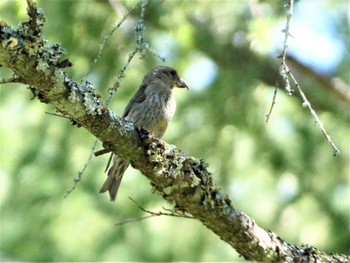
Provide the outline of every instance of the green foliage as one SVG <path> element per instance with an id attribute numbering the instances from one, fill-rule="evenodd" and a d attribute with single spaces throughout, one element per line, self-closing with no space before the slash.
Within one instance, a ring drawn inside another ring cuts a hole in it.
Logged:
<path id="1" fill-rule="evenodd" d="M 253 217 L 258 224 L 277 233 L 288 242 L 307 243 L 327 251 L 347 253 L 349 241 L 349 145 L 349 107 L 328 91 L 319 91 L 306 71 L 299 83 L 309 91 L 308 96 L 341 152 L 339 157 L 334 158 L 330 147 L 308 112 L 297 97 L 289 97 L 279 90 L 276 103 L 269 123 L 265 124 L 265 115 L 270 107 L 275 83 L 278 79 L 278 61 L 272 50 L 271 27 L 278 27 L 284 18 L 283 8 L 274 1 L 262 1 L 250 7 L 246 1 L 151 1 L 146 6 L 145 37 L 155 51 L 166 58 L 166 64 L 146 51 L 144 59 L 135 56 L 126 72 L 126 76 L 111 103 L 111 109 L 120 114 L 148 70 L 159 64 L 174 66 L 194 88 L 188 92 L 176 91 L 178 110 L 164 138 L 168 142 L 196 157 L 202 158 L 207 162 L 217 184 L 229 193 L 235 207 Z M 0 88 L 1 192 L 1 257 L 22 261 L 242 261 L 231 248 L 198 222 L 184 219 L 160 217 L 114 227 L 117 222 L 145 215 L 128 199 L 129 195 L 146 209 L 157 211 L 170 206 L 157 196 L 151 194 L 149 182 L 136 171 L 130 168 L 125 177 L 116 203 L 109 203 L 107 195 L 98 195 L 98 189 L 106 177 L 103 173 L 108 157 L 104 156 L 93 159 L 77 188 L 66 199 L 62 198 L 87 160 L 94 138 L 84 130 L 71 125 L 68 120 L 45 114 L 53 109 L 31 99 L 30 91 L 20 84 L 6 84 Z M 74 66 L 66 71 L 77 80 L 88 78 L 105 98 L 119 71 L 136 45 L 135 28 L 141 11 L 137 8 L 107 42 L 100 59 L 94 64 L 102 39 L 137 2 L 118 2 L 112 5 L 107 1 L 56 1 L 40 0 L 37 5 L 43 8 L 48 19 L 43 33 L 50 42 L 62 44 Z M 25 1 L 4 1 L 0 3 L 2 19 L 14 25 L 25 19 Z M 334 76 L 347 80 L 349 71 L 348 52 L 344 56 Z M 346 23 L 335 23 L 337 32 L 341 32 L 342 41 L 348 41 Z M 337 4 L 328 3 L 341 18 L 346 16 L 339 0 Z M 204 70 L 202 62 L 209 66 L 214 75 L 203 84 L 199 84 L 209 71 Z M 1 69 L 1 78 L 11 76 L 6 70 Z M 251 9 L 255 7 L 260 10 L 257 16 Z"/>

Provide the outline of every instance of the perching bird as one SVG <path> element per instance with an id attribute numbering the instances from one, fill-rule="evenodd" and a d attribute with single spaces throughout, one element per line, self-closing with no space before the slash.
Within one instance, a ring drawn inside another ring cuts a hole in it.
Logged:
<path id="1" fill-rule="evenodd" d="M 163 66 L 159 66 L 150 71 L 144 78 L 142 83 L 138 90 L 129 102 L 124 111 L 122 117 L 126 120 L 133 122 L 136 128 L 142 128 L 152 133 L 160 139 L 166 130 L 168 125 L 174 114 L 176 109 L 176 102 L 172 95 L 172 91 L 174 87 L 183 88 L 188 88 L 186 83 L 178 75 L 176 70 L 170 67 Z M 129 165 L 129 161 L 122 159 L 116 155 L 114 158 L 112 167 L 108 171 L 107 178 L 100 190 L 100 193 L 109 191 L 111 201 L 115 200 L 123 175 Z"/>

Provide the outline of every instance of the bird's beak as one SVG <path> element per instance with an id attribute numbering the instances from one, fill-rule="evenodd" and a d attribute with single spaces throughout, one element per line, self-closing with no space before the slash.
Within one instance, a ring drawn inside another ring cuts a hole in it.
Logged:
<path id="1" fill-rule="evenodd" d="M 182 79 L 180 78 L 176 81 L 175 86 L 179 88 L 184 88 L 188 89 L 187 83 Z"/>

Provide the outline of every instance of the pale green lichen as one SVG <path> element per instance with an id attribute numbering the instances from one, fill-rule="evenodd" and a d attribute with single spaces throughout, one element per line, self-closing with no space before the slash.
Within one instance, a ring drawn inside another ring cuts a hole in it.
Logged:
<path id="1" fill-rule="evenodd" d="M 81 102 L 82 100 L 82 96 L 78 88 L 76 87 L 72 87 L 69 97 L 72 100 L 77 102 Z"/>
<path id="2" fill-rule="evenodd" d="M 134 130 L 135 128 L 133 124 L 134 123 L 128 122 L 126 122 L 124 126 L 124 127 L 123 131 L 128 132 L 130 132 Z"/>
<path id="3" fill-rule="evenodd" d="M 196 177 L 198 176 L 192 175 L 190 177 L 190 182 L 191 182 L 190 186 L 192 187 L 196 187 L 196 186 L 200 185 L 201 181 L 200 178 Z"/>
<path id="4" fill-rule="evenodd" d="M 180 165 L 176 165 L 175 167 L 175 165 L 170 167 L 169 171 L 169 175 L 172 177 L 176 178 L 177 176 L 180 172 L 183 166 L 182 165 L 181 163 Z"/>
<path id="5" fill-rule="evenodd" d="M 51 72 L 47 65 L 48 64 L 42 63 L 38 63 L 37 67 L 36 68 L 37 70 L 42 72 L 49 73 Z"/>
<path id="6" fill-rule="evenodd" d="M 163 174 L 166 170 L 163 166 L 156 166 L 154 169 L 154 174 L 157 176 L 162 176 Z"/>
<path id="7" fill-rule="evenodd" d="M 87 112 L 88 113 L 92 115 L 96 115 L 96 112 L 97 114 L 99 109 L 100 111 L 99 102 L 96 97 L 89 93 L 85 93 L 84 96 L 84 102 L 85 108 Z"/>
<path id="8" fill-rule="evenodd" d="M 171 195 L 172 192 L 176 189 L 184 189 L 189 187 L 188 183 L 186 181 L 182 181 L 178 183 L 179 184 L 169 186 L 167 187 L 162 188 L 162 192 L 166 194 L 167 195 Z"/>
<path id="9" fill-rule="evenodd" d="M 164 143 L 164 146 L 167 148 L 164 150 L 164 154 L 170 154 L 171 152 L 172 151 L 176 149 L 176 146 L 171 144 L 168 144 Z"/>
<path id="10" fill-rule="evenodd" d="M 155 152 L 154 152 L 150 155 L 149 160 L 152 162 L 159 162 L 163 159 L 161 155 Z"/>
<path id="11" fill-rule="evenodd" d="M 117 130 L 121 133 L 120 134 L 124 135 L 134 130 L 135 129 L 133 123 L 129 122 L 122 122 L 122 119 L 115 114 L 114 112 L 110 111 L 108 111 L 110 119 L 114 120 L 112 122 L 111 120 L 109 127 L 112 129 L 116 129 L 119 127 L 123 126 L 123 128 Z"/>
<path id="12" fill-rule="evenodd" d="M 102 113 L 101 107 L 101 103 L 98 97 L 96 96 L 95 91 L 96 91 L 92 84 L 90 82 L 86 81 L 83 81 L 80 86 L 81 90 L 84 95 L 84 105 L 87 112 L 88 113 L 92 115 L 96 115 L 97 114 L 101 115 Z"/>

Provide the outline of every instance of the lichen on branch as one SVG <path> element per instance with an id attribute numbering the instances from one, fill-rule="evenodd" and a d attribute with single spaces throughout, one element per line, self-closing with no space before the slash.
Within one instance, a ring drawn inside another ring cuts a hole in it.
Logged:
<path id="1" fill-rule="evenodd" d="M 42 11 L 38 9 L 33 1 L 28 0 L 28 9 L 29 21 L 21 23 L 17 29 L 12 28 L 3 21 L 0 22 L 0 65 L 9 69 L 14 73 L 13 79 L 24 84 L 29 85 L 35 97 L 44 103 L 50 104 L 60 113 L 88 131 L 101 141 L 105 148 L 127 160 L 137 169 L 141 171 L 151 182 L 155 191 L 161 195 L 164 199 L 173 204 L 175 208 L 191 215 L 229 244 L 241 255 L 247 259 L 260 262 L 308 262 L 312 261 L 327 262 L 347 262 L 348 258 L 343 255 L 327 254 L 307 245 L 298 246 L 287 243 L 271 231 L 267 231 L 258 226 L 252 218 L 234 208 L 229 197 L 214 184 L 212 175 L 207 169 L 208 165 L 202 160 L 192 157 L 143 130 L 136 130 L 133 125 L 112 112 L 108 107 L 102 103 L 94 88 L 93 84 L 86 81 L 78 83 L 62 70 L 65 66 L 70 66 L 69 59 L 62 59 L 63 50 L 58 44 L 50 44 L 41 34 L 45 19 Z"/>

